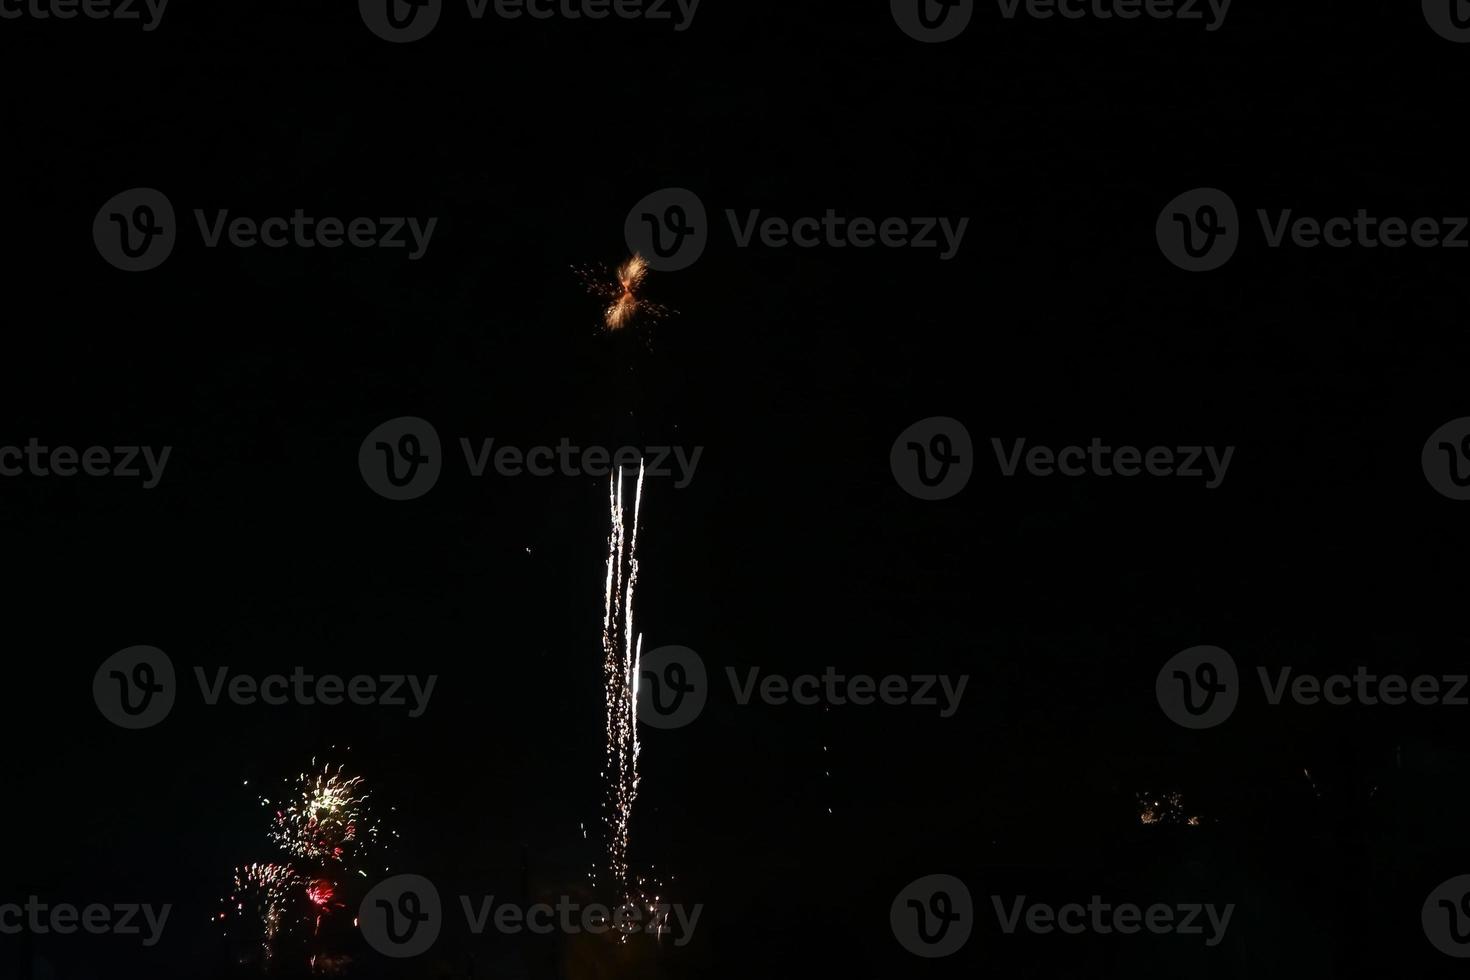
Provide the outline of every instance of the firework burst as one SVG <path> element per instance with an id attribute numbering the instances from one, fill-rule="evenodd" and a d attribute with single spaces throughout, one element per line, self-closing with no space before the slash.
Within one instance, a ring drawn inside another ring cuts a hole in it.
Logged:
<path id="1" fill-rule="evenodd" d="M 578 273 L 588 291 L 607 303 L 603 316 L 604 328 L 615 333 L 639 322 L 662 320 L 672 313 L 668 308 L 644 298 L 642 292 L 651 270 L 646 260 L 636 253 L 610 275 L 605 267 L 594 269 L 579 269 Z"/>
<path id="2" fill-rule="evenodd" d="M 253 863 L 235 870 L 234 886 L 216 919 L 228 929 L 234 919 L 259 935 L 262 968 L 270 968 L 279 945 L 288 935 L 309 945 L 319 945 L 324 925 L 349 905 L 344 896 L 354 877 L 363 878 L 378 854 L 382 825 L 369 808 L 369 795 L 363 777 L 346 775 L 344 765 L 318 767 L 314 759 L 311 769 L 288 781 L 278 803 L 262 796 L 258 802 L 273 814 L 268 837 L 287 857 L 283 862 Z M 332 972 L 341 967 L 345 959 L 310 950 L 307 960 L 313 972 Z"/>
<path id="3" fill-rule="evenodd" d="M 328 765 L 319 773 L 300 773 L 289 802 L 277 809 L 271 838 L 287 853 L 306 860 L 345 863 L 360 852 L 371 850 L 376 845 L 379 826 L 367 811 L 368 794 L 363 788 L 363 777 L 344 777 L 342 765 L 334 773 Z M 270 805 L 269 801 L 262 799 L 263 805 Z"/>
<path id="4" fill-rule="evenodd" d="M 1138 805 L 1138 819 L 1142 825 L 1179 825 L 1197 827 L 1202 825 L 1202 817 L 1188 813 L 1184 805 L 1182 794 L 1175 790 L 1163 793 L 1141 792 L 1135 794 Z"/>
<path id="5" fill-rule="evenodd" d="M 283 929 L 293 927 L 303 916 L 298 902 L 302 896 L 301 881 L 293 868 L 275 863 L 249 864 L 236 870 L 232 892 L 225 900 L 226 909 L 217 916 L 221 922 L 227 921 L 232 914 L 242 919 L 251 918 L 259 928 L 262 959 L 268 965 L 274 956 L 277 939 Z"/>

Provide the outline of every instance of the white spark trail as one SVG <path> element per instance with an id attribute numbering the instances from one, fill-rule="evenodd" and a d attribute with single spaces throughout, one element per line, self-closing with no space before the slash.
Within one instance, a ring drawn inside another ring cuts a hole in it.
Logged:
<path id="1" fill-rule="evenodd" d="M 633 506 L 631 534 L 626 526 L 621 466 L 610 479 L 610 522 L 603 636 L 606 719 L 606 755 L 604 775 L 608 788 L 608 798 L 604 803 L 607 832 L 609 873 L 622 898 L 628 897 L 629 860 L 628 851 L 631 817 L 639 780 L 637 764 L 640 748 L 637 731 L 637 703 L 642 639 L 633 629 L 633 602 L 638 570 L 636 551 L 644 467 L 641 459 Z"/>

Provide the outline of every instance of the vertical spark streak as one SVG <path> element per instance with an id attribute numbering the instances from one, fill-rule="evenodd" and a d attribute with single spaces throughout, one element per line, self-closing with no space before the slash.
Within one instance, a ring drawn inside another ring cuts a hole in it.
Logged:
<path id="1" fill-rule="evenodd" d="M 604 803 L 607 838 L 609 874 L 621 900 L 628 898 L 629 857 L 628 851 L 631 817 L 639 780 L 637 764 L 640 748 L 637 731 L 637 701 L 642 640 L 633 629 L 633 602 L 638 570 L 636 547 L 644 469 L 641 459 L 633 506 L 631 534 L 626 525 L 621 466 L 610 479 L 610 525 L 605 593 L 603 639 L 606 718 L 606 756 L 604 774 L 608 794 Z"/>

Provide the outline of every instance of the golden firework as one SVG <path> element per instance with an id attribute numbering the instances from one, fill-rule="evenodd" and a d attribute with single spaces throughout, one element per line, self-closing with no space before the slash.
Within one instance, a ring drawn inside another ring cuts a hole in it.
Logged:
<path id="1" fill-rule="evenodd" d="M 666 307 L 649 301 L 642 296 L 642 291 L 651 270 L 646 259 L 636 253 L 618 268 L 610 281 L 606 270 L 578 270 L 588 290 L 608 303 L 603 316 L 604 326 L 610 331 L 620 331 L 641 320 L 661 320 L 671 312 Z"/>

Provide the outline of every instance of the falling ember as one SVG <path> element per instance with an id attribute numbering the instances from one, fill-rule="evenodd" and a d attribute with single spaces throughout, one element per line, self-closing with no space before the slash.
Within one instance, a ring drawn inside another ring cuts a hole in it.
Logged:
<path id="1" fill-rule="evenodd" d="M 606 756 L 604 774 L 608 798 L 604 801 L 609 874 L 622 899 L 628 896 L 629 863 L 628 854 L 630 823 L 639 780 L 638 767 L 637 703 L 642 639 L 633 629 L 633 601 L 638 571 L 636 548 L 644 469 L 641 459 L 629 531 L 623 500 L 622 467 L 610 480 L 610 517 L 603 636 L 606 719 Z"/>
<path id="2" fill-rule="evenodd" d="M 636 253 L 616 270 L 613 283 L 605 270 L 578 270 L 588 291 L 608 302 L 603 315 L 604 326 L 611 331 L 619 331 L 642 319 L 657 320 L 665 318 L 670 312 L 666 307 L 649 301 L 640 295 L 651 270 L 646 260 Z"/>

